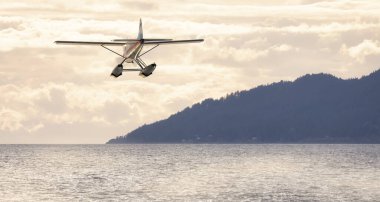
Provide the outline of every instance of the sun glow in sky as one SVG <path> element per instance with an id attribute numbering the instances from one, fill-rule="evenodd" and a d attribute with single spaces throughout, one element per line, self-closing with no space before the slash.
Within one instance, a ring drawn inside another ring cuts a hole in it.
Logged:
<path id="1" fill-rule="evenodd" d="M 359 77 L 378 69 L 380 61 L 380 1 L 320 1 L 314 0 L 262 1 L 241 0 L 233 1 L 210 0 L 194 1 L 106 1 L 34 1 L 0 1 L 0 143 L 103 143 L 116 136 L 123 135 L 141 125 L 162 119 L 208 97 L 217 98 L 234 91 L 249 89 L 259 85 L 282 80 L 291 80 L 308 73 L 327 72 L 343 78 Z M 168 38 L 181 39 L 204 38 L 206 42 L 198 44 L 162 46 L 143 57 L 146 64 L 156 62 L 158 66 L 152 76 L 144 79 L 136 73 L 128 73 L 116 79 L 108 76 L 120 59 L 115 55 L 97 46 L 59 46 L 54 44 L 54 40 L 109 40 L 117 38 L 133 38 L 137 37 L 139 17 L 143 20 L 145 38 Z"/>

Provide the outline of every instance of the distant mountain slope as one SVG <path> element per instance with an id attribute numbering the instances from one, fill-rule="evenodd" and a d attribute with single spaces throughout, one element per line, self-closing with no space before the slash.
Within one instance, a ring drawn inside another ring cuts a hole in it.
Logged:
<path id="1" fill-rule="evenodd" d="M 380 143 L 380 69 L 368 76 L 357 79 L 343 80 L 327 74 L 304 75 L 293 82 L 280 82 L 265 86 L 260 86 L 251 90 L 234 93 L 218 100 L 207 99 L 171 116 L 167 119 L 140 127 L 126 135 L 112 139 L 107 143 Z"/>

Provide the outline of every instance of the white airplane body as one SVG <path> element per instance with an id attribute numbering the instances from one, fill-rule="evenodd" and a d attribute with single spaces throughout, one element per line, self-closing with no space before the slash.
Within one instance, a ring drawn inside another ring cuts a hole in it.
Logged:
<path id="1" fill-rule="evenodd" d="M 193 43 L 203 42 L 203 39 L 182 40 L 162 39 L 144 39 L 143 36 L 142 23 L 140 18 L 139 32 L 137 39 L 116 39 L 110 42 L 88 41 L 55 41 L 56 44 L 73 45 L 99 45 L 104 48 L 118 55 L 123 58 L 123 61 L 114 68 L 111 74 L 111 76 L 117 77 L 121 76 L 123 71 L 139 71 L 141 76 L 147 77 L 152 74 L 156 67 L 156 64 L 154 63 L 147 65 L 141 60 L 141 56 L 142 56 L 160 45 L 172 44 Z M 141 68 L 137 69 L 124 69 L 123 64 L 124 62 L 129 63 L 136 63 Z M 105 46 L 123 46 L 123 54 L 120 54 Z M 147 45 L 155 45 L 153 47 L 143 53 L 141 53 L 144 46 Z"/>

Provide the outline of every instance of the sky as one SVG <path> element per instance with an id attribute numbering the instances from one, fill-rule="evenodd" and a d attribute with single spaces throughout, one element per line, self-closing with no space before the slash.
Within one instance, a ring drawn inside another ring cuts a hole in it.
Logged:
<path id="1" fill-rule="evenodd" d="M 140 126 L 160 120 L 206 98 L 220 98 L 229 93 L 283 80 L 293 80 L 302 75 L 324 72 L 343 78 L 354 78 L 366 75 L 380 68 L 380 1 L 362 0 L 358 1 L 278 0 L 236 0 L 232 1 L 214 0 L 172 0 L 162 1 L 112 0 L 108 1 L 94 0 L 82 1 L 26 0 L 6 1 L 0 1 L 0 144 L 101 144 L 114 137 L 124 135 Z M 168 38 L 181 39 L 204 38 L 206 42 L 197 44 L 162 46 L 142 57 L 147 64 L 155 62 L 158 66 L 152 76 L 143 79 L 136 73 L 128 73 L 116 79 L 108 76 L 121 58 L 98 46 L 60 46 L 52 43 L 57 40 L 107 41 L 118 38 L 137 38 L 139 18 L 143 20 L 144 38 Z"/>

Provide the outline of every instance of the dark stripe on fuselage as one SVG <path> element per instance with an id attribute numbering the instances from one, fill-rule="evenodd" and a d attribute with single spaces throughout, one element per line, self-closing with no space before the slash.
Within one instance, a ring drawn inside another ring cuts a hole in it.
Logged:
<path id="1" fill-rule="evenodd" d="M 141 48 L 140 47 L 142 46 L 142 42 L 140 41 L 138 42 L 137 42 L 129 48 L 127 50 L 126 47 L 127 49 L 126 45 L 124 48 L 124 52 L 123 56 L 129 59 L 135 59 L 136 54 L 138 53 Z"/>

